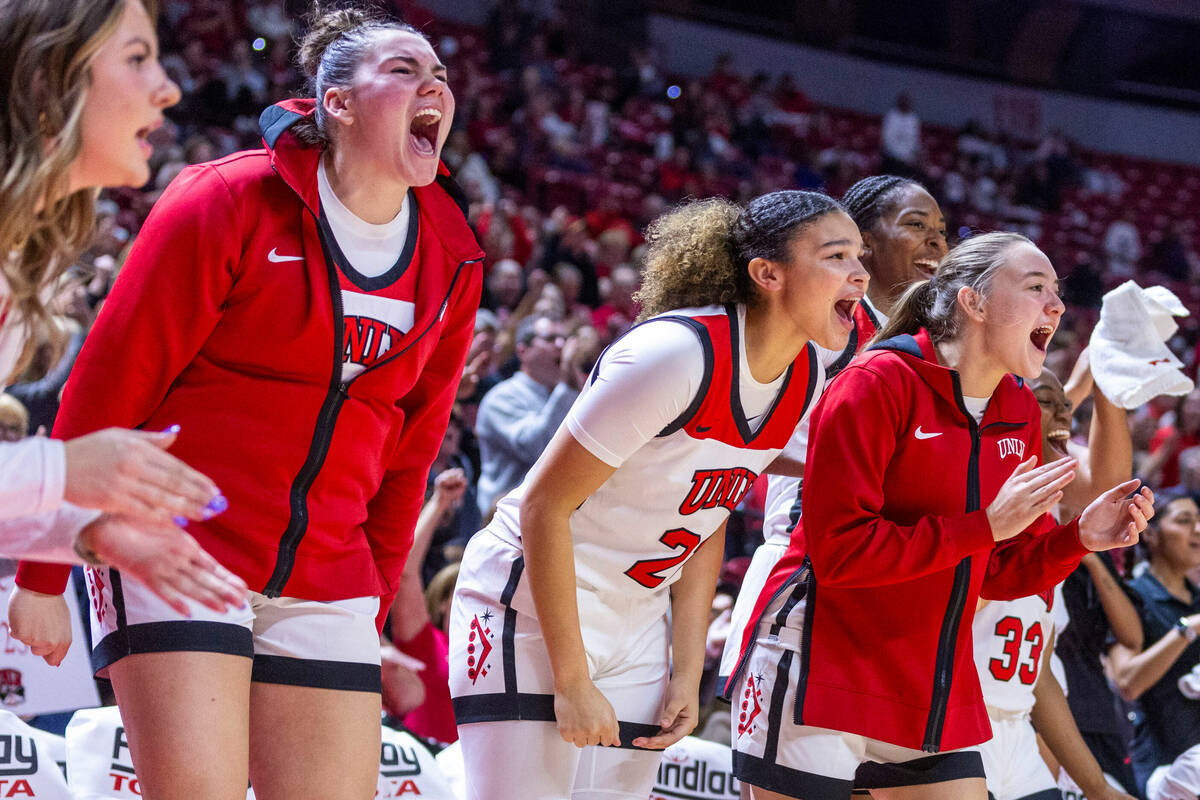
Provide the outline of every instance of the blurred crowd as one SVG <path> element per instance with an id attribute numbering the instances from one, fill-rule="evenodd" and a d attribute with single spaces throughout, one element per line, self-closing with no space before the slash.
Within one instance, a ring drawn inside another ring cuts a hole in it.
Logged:
<path id="1" fill-rule="evenodd" d="M 431 34 L 457 99 L 455 125 L 442 156 L 470 201 L 469 218 L 487 254 L 484 296 L 455 412 L 428 480 L 428 498 L 384 649 L 386 707 L 415 734 L 445 743 L 456 738 L 445 678 L 447 609 L 464 543 L 488 520 L 496 501 L 521 480 L 565 415 L 602 348 L 628 329 L 638 315 L 639 252 L 646 223 L 683 197 L 721 195 L 742 201 L 779 188 L 820 189 L 837 198 L 859 178 L 884 171 L 919 177 L 938 198 L 959 238 L 975 230 L 1015 228 L 1038 240 L 1064 276 L 1069 309 L 1046 362 L 1065 382 L 1091 332 L 1104 291 L 1127 279 L 1170 286 L 1196 314 L 1200 309 L 1196 218 L 1168 213 L 1178 195 L 1151 192 L 1159 166 L 1088 152 L 1056 132 L 1029 142 L 970 121 L 957 132 L 921 123 L 921 97 L 904 95 L 874 116 L 819 106 L 792 76 L 739 75 L 730 56 L 717 56 L 708 76 L 683 78 L 666 73 L 653 49 L 639 44 L 600 60 L 591 58 L 566 15 L 554 7 L 538 15 L 501 0 L 481 30 L 446 23 L 402 2 L 395 10 Z M 58 319 L 70 342 L 60 362 L 37 358 L 26 378 L 0 400 L 0 436 L 8 439 L 50 428 L 71 363 L 143 220 L 160 192 L 184 167 L 259 144 L 258 115 L 268 104 L 304 91 L 293 61 L 298 24 L 285 0 L 165 0 L 160 21 L 165 66 L 185 97 L 153 135 L 152 182 L 141 191 L 113 190 L 101 196 L 96 240 L 57 294 Z M 1136 473 L 1156 489 L 1177 486 L 1200 495 L 1200 391 L 1181 398 L 1158 398 L 1132 413 Z M 714 608 L 710 655 L 719 657 L 727 613 L 750 554 L 761 540 L 762 486 L 755 486 L 728 527 L 726 564 Z M 1195 376 L 1197 327 L 1193 316 L 1169 344 Z M 1200 170 L 1179 167 L 1179 186 L 1200 196 Z M 1088 403 L 1076 411 L 1076 434 L 1088 431 Z M 1140 199 L 1161 195 L 1165 215 Z M 1137 557 L 1131 553 L 1119 566 L 1132 576 Z M 707 727 L 728 737 L 727 723 Z"/>

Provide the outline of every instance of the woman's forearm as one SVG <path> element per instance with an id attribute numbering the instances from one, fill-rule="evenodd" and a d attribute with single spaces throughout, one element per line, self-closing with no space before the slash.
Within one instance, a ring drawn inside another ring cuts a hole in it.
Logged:
<path id="1" fill-rule="evenodd" d="M 725 522 L 701 545 L 684 566 L 681 576 L 671 587 L 672 625 L 672 679 L 692 680 L 698 686 L 703 672 L 707 632 L 714 593 L 724 554 Z"/>
<path id="2" fill-rule="evenodd" d="M 1136 700 L 1146 691 L 1164 677 L 1186 648 L 1188 642 L 1177 632 L 1172 630 L 1155 643 L 1140 653 L 1125 648 L 1119 644 L 1114 646 L 1110 651 L 1114 680 L 1123 698 L 1129 702 Z"/>
<path id="3" fill-rule="evenodd" d="M 1109 401 L 1097 385 L 1093 390 L 1093 410 L 1088 443 L 1088 475 L 1093 496 L 1090 500 L 1107 490 L 1129 479 L 1132 473 L 1133 448 L 1126 410 Z"/>
<path id="4" fill-rule="evenodd" d="M 443 508 L 438 504 L 436 491 L 423 505 L 419 514 L 414 530 L 413 542 L 404 569 L 405 575 L 418 575 L 428 551 L 434 532 L 443 513 Z"/>
<path id="5" fill-rule="evenodd" d="M 594 456 L 574 439 L 566 425 L 562 425 L 527 477 L 527 488 L 519 510 L 526 574 L 557 687 L 567 687 L 591 680 L 580 628 L 573 543 L 569 522 L 571 514 L 591 496 L 615 470 Z"/>
<path id="6" fill-rule="evenodd" d="M 439 500 L 440 495 L 436 490 L 422 506 L 414 530 L 413 542 L 405 563 L 391 611 L 391 632 L 393 640 L 398 643 L 413 640 L 431 620 L 425 603 L 422 579 L 422 568 L 432 539 L 445 508 Z"/>
<path id="7" fill-rule="evenodd" d="M 557 687 L 566 686 L 590 678 L 580 626 L 577 597 L 573 547 L 567 515 L 548 509 L 539 509 L 535 503 L 523 503 L 521 509 L 521 527 L 526 574 Z"/>
<path id="8" fill-rule="evenodd" d="M 1048 657 L 1043 666 L 1034 690 L 1035 702 L 1031 716 L 1032 724 L 1070 777 L 1089 796 L 1095 794 L 1105 782 L 1102 770 L 1080 734 L 1062 688 L 1050 669 Z M 1052 648 L 1046 648 L 1047 655 L 1052 652 Z"/>
<path id="9" fill-rule="evenodd" d="M 1071 409 L 1073 413 L 1093 389 L 1094 381 L 1090 368 L 1090 359 L 1088 348 L 1084 348 L 1073 367 L 1072 372 L 1064 386 L 1064 392 L 1071 404 Z"/>
<path id="10" fill-rule="evenodd" d="M 1143 644 L 1143 631 L 1140 618 L 1133 603 L 1111 573 L 1100 555 L 1092 553 L 1085 557 L 1082 562 L 1087 569 L 1099 596 L 1103 610 L 1114 635 L 1119 643 L 1134 652 L 1141 651 Z"/>

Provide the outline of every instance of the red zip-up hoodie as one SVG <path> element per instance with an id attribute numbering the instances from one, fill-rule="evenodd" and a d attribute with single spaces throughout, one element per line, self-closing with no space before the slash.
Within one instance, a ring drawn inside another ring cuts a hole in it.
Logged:
<path id="1" fill-rule="evenodd" d="M 429 470 L 443 436 L 471 338 L 481 289 L 483 254 L 457 202 L 444 166 L 436 183 L 412 189 L 418 220 L 411 269 L 416 269 L 415 322 L 376 363 L 350 382 L 341 381 L 345 328 L 336 265 L 326 257 L 318 227 L 317 169 L 322 150 L 302 146 L 287 129 L 314 108 L 311 100 L 292 100 L 267 109 L 261 118 L 265 147 L 188 168 L 168 186 L 146 221 L 73 369 L 53 435 L 68 439 L 110 426 L 158 430 L 177 423 L 183 428 L 171 452 L 215 481 L 229 500 L 229 510 L 208 522 L 189 524 L 188 530 L 217 559 L 262 594 L 326 601 L 392 593 L 407 557 Z M 47 593 L 62 592 L 68 572 L 60 566 L 24 563 L 17 574 L 20 586 Z"/>
<path id="2" fill-rule="evenodd" d="M 1058 527 L 1048 513 L 1015 538 L 996 544 L 985 511 L 1017 465 L 1033 453 L 1041 455 L 1040 412 L 1032 392 L 1013 376 L 1006 376 L 995 390 L 980 425 L 965 409 L 957 372 L 939 365 L 929 336 L 924 330 L 878 343 L 846 367 L 826 391 L 812 417 L 801 516 L 790 545 L 761 593 L 755 619 L 780 591 L 794 591 L 805 600 L 800 675 L 794 716 L 796 723 L 850 732 L 930 753 L 969 746 L 992 738 L 973 659 L 971 625 L 978 598 L 1013 599 L 1041 592 L 1065 578 L 1088 551 L 1079 541 L 1076 521 Z"/>

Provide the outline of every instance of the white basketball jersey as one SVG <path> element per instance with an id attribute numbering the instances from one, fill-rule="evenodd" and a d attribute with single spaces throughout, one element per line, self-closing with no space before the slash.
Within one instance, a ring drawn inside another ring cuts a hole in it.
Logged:
<path id="1" fill-rule="evenodd" d="M 643 326 L 686 325 L 700 341 L 705 362 L 704 377 L 690 405 L 676 419 L 625 458 L 608 480 L 569 517 L 574 545 L 579 586 L 601 592 L 660 594 L 678 577 L 686 560 L 726 519 L 762 471 L 775 459 L 820 391 L 824 376 L 812 345 L 804 349 L 789 368 L 774 402 L 753 431 L 739 400 L 740 338 L 738 312 L 731 306 L 677 311 L 648 320 Z M 500 501 L 489 529 L 515 546 L 520 546 L 518 510 L 527 487 L 524 483 Z M 604 353 L 576 405 L 587 403 L 594 382 L 622 365 L 611 363 Z M 636 426 L 640 408 L 629 407 L 630 424 Z M 571 431 L 587 447 L 587 431 Z M 572 426 L 571 414 L 564 424 Z"/>
<path id="2" fill-rule="evenodd" d="M 764 505 L 763 537 L 765 544 L 774 544 L 786 547 L 790 540 L 790 535 L 799 517 L 802 479 L 798 477 L 778 475 L 767 475 L 767 490 Z M 806 445 L 807 422 L 802 426 Z M 787 453 L 792 447 L 790 442 L 784 452 Z M 804 450 L 800 449 L 800 459 L 804 458 Z"/>
<path id="3" fill-rule="evenodd" d="M 986 706 L 1013 712 L 1027 712 L 1032 709 L 1035 700 L 1033 691 L 1039 676 L 1046 647 L 1052 646 L 1057 610 L 1063 606 L 1061 587 L 1055 587 L 1052 591 L 1011 601 L 991 601 L 975 614 L 973 625 L 974 654 Z"/>

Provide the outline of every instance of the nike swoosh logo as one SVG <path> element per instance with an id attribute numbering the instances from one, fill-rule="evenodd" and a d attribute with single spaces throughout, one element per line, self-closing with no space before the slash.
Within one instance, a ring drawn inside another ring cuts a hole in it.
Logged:
<path id="1" fill-rule="evenodd" d="M 927 433 L 922 431 L 919 425 L 914 434 L 917 439 L 922 440 L 933 438 L 942 435 L 942 432 L 933 432 Z"/>
<path id="2" fill-rule="evenodd" d="M 277 252 L 277 248 L 273 248 L 268 254 L 267 259 L 273 263 L 279 263 L 304 260 L 304 256 L 293 256 L 279 255 Z"/>
<path id="3" fill-rule="evenodd" d="M 698 434 L 699 433 L 704 433 L 709 431 L 712 429 L 711 426 L 697 426 L 696 430 Z"/>

